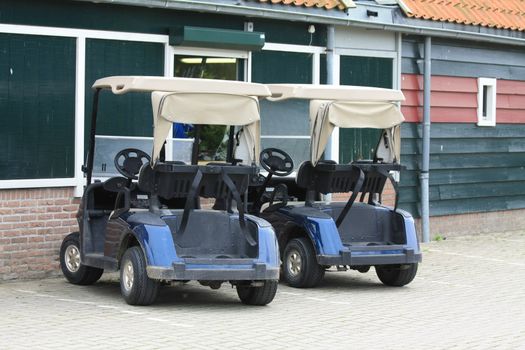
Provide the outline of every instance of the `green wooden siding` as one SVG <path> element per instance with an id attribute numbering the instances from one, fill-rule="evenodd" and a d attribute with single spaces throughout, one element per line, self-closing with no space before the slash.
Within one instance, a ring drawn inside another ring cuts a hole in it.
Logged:
<path id="1" fill-rule="evenodd" d="M 93 91 L 91 87 L 95 80 L 106 76 L 119 75 L 135 75 L 162 76 L 164 72 L 164 49 L 163 44 L 122 41 L 88 39 L 86 43 L 86 96 L 85 100 L 86 122 L 86 141 L 88 136 L 91 118 Z M 152 136 L 152 114 L 150 94 L 142 93 L 132 93 L 124 95 L 114 95 L 104 90 L 99 101 L 99 115 L 97 127 L 97 135 Z"/>
<path id="2" fill-rule="evenodd" d="M 393 60 L 389 58 L 361 57 L 355 56 L 341 56 L 340 61 L 340 85 L 347 85 L 370 86 L 375 87 L 392 88 L 393 82 Z M 341 163 L 346 163 L 362 159 L 372 159 L 381 131 L 374 129 L 341 129 L 340 134 L 339 157 Z"/>
<path id="3" fill-rule="evenodd" d="M 13 179 L 61 178 L 74 177 L 74 137 L 75 115 L 75 39 L 67 38 L 4 34 L 0 34 L 0 116 L 0 174 L 0 180 Z"/>
<path id="4" fill-rule="evenodd" d="M 460 124 L 434 123 L 431 128 L 430 187 L 430 215 L 434 216 L 525 208 L 525 125 L 500 124 L 494 128 L 478 127 L 472 124 Z M 414 216 L 419 217 L 419 177 L 421 127 L 417 124 L 408 123 L 402 126 L 402 164 L 408 167 L 401 175 L 400 206 L 410 211 Z"/>

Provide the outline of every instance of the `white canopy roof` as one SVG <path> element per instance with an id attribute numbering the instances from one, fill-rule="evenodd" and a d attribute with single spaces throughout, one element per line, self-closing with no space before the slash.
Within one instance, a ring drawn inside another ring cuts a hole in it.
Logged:
<path id="1" fill-rule="evenodd" d="M 311 160 L 314 165 L 318 162 L 325 149 L 334 127 L 351 128 L 368 128 L 387 129 L 390 137 L 392 158 L 399 159 L 400 147 L 400 136 L 396 127 L 403 122 L 404 118 L 399 109 L 397 102 L 405 100 L 402 91 L 389 89 L 354 86 L 311 85 L 269 84 L 272 95 L 271 100 L 279 100 L 293 98 L 310 100 Z"/>
<path id="2" fill-rule="evenodd" d="M 302 84 L 268 84 L 272 95 L 268 100 L 279 100 L 291 98 L 314 100 L 357 101 L 355 102 L 376 101 L 383 102 L 387 101 L 394 102 L 400 102 L 405 100 L 403 93 L 399 90 L 369 87 L 355 86 L 316 85 Z"/>
<path id="3" fill-rule="evenodd" d="M 271 95 L 269 90 L 265 85 L 259 84 L 233 81 L 202 79 L 131 76 L 115 76 L 100 79 L 95 82 L 93 88 L 111 89 L 114 94 L 123 94 L 127 92 L 152 92 L 152 101 L 154 125 L 154 144 L 152 162 L 158 160 L 162 146 L 168 135 L 173 122 L 192 124 L 227 125 L 244 126 L 244 131 L 241 135 L 240 142 L 244 151 L 248 151 L 250 159 L 244 159 L 250 162 L 257 162 L 260 151 L 260 118 L 258 97 L 267 97 Z"/>
<path id="4" fill-rule="evenodd" d="M 123 94 L 129 92 L 151 92 L 156 91 L 198 93 L 217 93 L 238 95 L 264 97 L 272 95 L 266 85 L 260 84 L 235 81 L 205 79 L 185 78 L 176 78 L 152 76 L 112 76 L 99 79 L 93 84 L 93 88 L 111 89 L 114 94 Z"/>

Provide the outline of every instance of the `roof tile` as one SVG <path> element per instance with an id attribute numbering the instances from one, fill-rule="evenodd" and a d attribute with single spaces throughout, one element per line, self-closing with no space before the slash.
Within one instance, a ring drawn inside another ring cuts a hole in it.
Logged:
<path id="1" fill-rule="evenodd" d="M 407 16 L 417 18 L 436 21 L 450 22 L 471 25 L 478 25 L 491 28 L 506 29 L 525 31 L 525 0 L 418 0 L 398 0 L 403 3 L 402 8 Z"/>
<path id="2" fill-rule="evenodd" d="M 269 2 L 273 4 L 293 5 L 297 6 L 312 7 L 324 8 L 328 10 L 333 9 L 345 10 L 348 6 L 345 5 L 345 1 L 337 0 L 258 0 L 263 3 Z M 346 3 L 353 5 L 353 1 L 346 1 Z"/>

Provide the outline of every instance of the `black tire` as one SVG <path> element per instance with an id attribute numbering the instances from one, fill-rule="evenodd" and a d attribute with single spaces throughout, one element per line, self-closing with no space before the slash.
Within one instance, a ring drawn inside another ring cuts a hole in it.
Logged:
<path id="1" fill-rule="evenodd" d="M 383 265 L 375 266 L 377 276 L 381 281 L 384 285 L 400 287 L 410 283 L 415 277 L 417 272 L 418 266 L 417 262 L 412 264 L 398 265 Z"/>
<path id="2" fill-rule="evenodd" d="M 126 250 L 121 260 L 120 267 L 120 285 L 121 293 L 125 301 L 131 305 L 151 305 L 156 299 L 158 294 L 160 282 L 159 281 L 150 279 L 147 275 L 146 268 L 146 263 L 142 249 L 138 246 L 134 246 Z"/>
<path id="3" fill-rule="evenodd" d="M 288 242 L 284 250 L 284 256 L 282 270 L 283 271 L 282 275 L 285 282 L 292 287 L 301 288 L 310 288 L 319 284 L 323 278 L 325 273 L 325 268 L 317 263 L 316 258 L 316 254 L 310 241 L 304 237 L 294 238 Z M 295 269 L 292 261 L 296 261 Z"/>
<path id="4" fill-rule="evenodd" d="M 61 244 L 60 253 L 60 265 L 64 276 L 70 283 L 80 285 L 90 285 L 99 280 L 102 275 L 104 270 L 99 268 L 83 265 L 80 260 L 80 245 L 79 234 L 77 231 L 66 236 Z"/>
<path id="5" fill-rule="evenodd" d="M 236 285 L 237 293 L 242 303 L 248 305 L 256 305 L 260 306 L 269 304 L 275 297 L 278 286 L 278 281 L 269 280 L 264 282 L 263 286 L 257 287 L 246 286 L 240 285 Z"/>

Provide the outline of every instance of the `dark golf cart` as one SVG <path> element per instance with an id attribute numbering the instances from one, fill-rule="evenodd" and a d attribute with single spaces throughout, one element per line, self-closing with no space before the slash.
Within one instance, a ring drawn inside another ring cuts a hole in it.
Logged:
<path id="1" fill-rule="evenodd" d="M 265 305 L 272 301 L 276 292 L 279 275 L 279 253 L 276 237 L 270 224 L 261 218 L 245 214 L 245 193 L 252 178 L 257 179 L 258 169 L 255 165 L 259 152 L 259 109 L 258 98 L 269 96 L 268 87 L 257 84 L 197 79 L 146 77 L 108 77 L 96 81 L 88 158 L 85 168 L 87 183 L 78 214 L 79 232 L 68 235 L 63 241 L 60 253 L 61 268 L 65 276 L 71 283 L 85 285 L 95 283 L 105 271 L 120 271 L 121 293 L 128 304 L 145 305 L 153 303 L 162 282 L 195 280 L 216 290 L 224 281 L 236 286 L 239 297 L 244 304 Z M 151 93 L 154 131 L 151 157 L 139 148 L 123 148 L 114 155 L 114 166 L 121 175 L 92 182 L 95 156 L 95 147 L 98 101 L 105 89 L 115 94 L 136 93 Z M 204 124 L 229 125 L 244 130 L 237 141 L 242 155 L 234 154 L 232 139 L 228 147 L 228 162 L 220 163 L 198 164 L 199 127 Z M 195 128 L 191 165 L 177 160 L 166 161 L 166 141 L 174 122 L 193 124 Z M 215 200 L 215 210 L 200 209 L 200 198 Z"/>
<path id="2" fill-rule="evenodd" d="M 254 203 L 251 208 L 252 212 L 269 221 L 276 231 L 282 255 L 282 277 L 290 285 L 296 287 L 313 287 L 321 281 L 327 269 L 335 266 L 339 271 L 351 269 L 365 273 L 373 265 L 379 278 L 385 285 L 400 286 L 410 283 L 416 274 L 421 255 L 413 219 L 410 214 L 397 208 L 397 184 L 393 174 L 403 169 L 399 163 L 400 143 L 400 125 L 404 119 L 396 103 L 405 99 L 401 91 L 373 88 L 275 84 L 269 86 L 273 97 L 269 100 L 281 100 L 291 98 L 310 100 L 310 160 L 304 162 L 298 167 L 295 178 L 287 177 L 294 169 L 293 160 L 286 152 L 273 148 L 263 150 L 260 156 L 260 164 L 268 173 L 265 183 L 252 193 Z M 338 164 L 334 161 L 322 159 L 325 148 L 335 127 L 346 128 L 374 128 L 382 130 L 375 153 L 374 159 L 357 161 L 347 164 Z M 392 208 L 381 204 L 382 193 L 387 181 L 391 181 L 396 192 L 396 201 Z M 321 201 L 322 196 L 337 193 L 347 194 L 347 202 Z M 269 202 L 269 206 L 261 211 L 264 202 Z"/>

